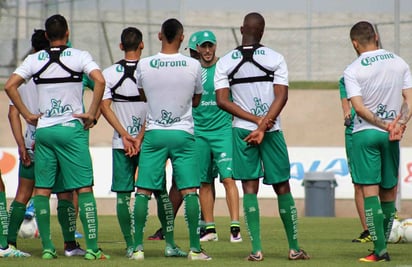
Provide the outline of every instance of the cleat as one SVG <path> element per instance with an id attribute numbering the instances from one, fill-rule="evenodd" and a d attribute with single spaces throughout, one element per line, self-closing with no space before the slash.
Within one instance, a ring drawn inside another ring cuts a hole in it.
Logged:
<path id="1" fill-rule="evenodd" d="M 30 200 L 26 209 L 24 217 L 25 219 L 29 219 L 29 220 L 33 218 L 35 215 L 35 211 L 34 204 L 33 200 Z"/>
<path id="2" fill-rule="evenodd" d="M 53 259 L 57 258 L 57 254 L 55 250 L 48 249 L 44 249 L 46 250 L 43 250 L 42 255 L 42 259 L 50 260 Z"/>
<path id="3" fill-rule="evenodd" d="M 373 251 L 372 253 L 365 257 L 359 259 L 360 262 L 381 262 L 390 261 L 390 258 L 388 253 L 387 252 L 385 253 L 381 256 L 376 255 Z"/>
<path id="4" fill-rule="evenodd" d="M 86 251 L 81 248 L 79 242 L 78 244 L 77 242 L 75 247 L 70 249 L 66 248 L 66 244 L 64 253 L 66 257 L 77 256 L 84 256 L 86 253 Z"/>
<path id="5" fill-rule="evenodd" d="M 205 228 L 203 227 L 205 226 L 201 226 L 200 229 L 200 238 L 201 238 L 207 234 L 207 232 Z"/>
<path id="6" fill-rule="evenodd" d="M 133 252 L 132 256 L 129 258 L 132 260 L 144 260 L 144 251 L 140 250 Z"/>
<path id="7" fill-rule="evenodd" d="M 183 251 L 178 247 L 173 248 L 169 246 L 166 246 L 165 251 L 165 257 L 187 257 L 188 255 L 189 254 Z"/>
<path id="8" fill-rule="evenodd" d="M 359 243 L 363 243 L 372 242 L 372 239 L 368 230 L 366 230 L 362 232 L 359 237 L 352 240 L 352 242 Z"/>
<path id="9" fill-rule="evenodd" d="M 235 243 L 242 242 L 243 240 L 240 233 L 240 227 L 236 227 L 238 226 L 234 227 L 231 227 L 231 231 L 230 240 L 231 243 Z"/>
<path id="10" fill-rule="evenodd" d="M 200 242 L 214 241 L 218 241 L 218 236 L 215 228 L 211 228 L 207 229 L 205 234 L 201 237 L 200 238 Z"/>
<path id="11" fill-rule="evenodd" d="M 76 230 L 75 233 L 75 239 L 79 239 L 83 238 L 83 235 L 79 232 Z"/>
<path id="12" fill-rule="evenodd" d="M 209 256 L 202 250 L 203 251 L 198 252 L 190 251 L 188 255 L 188 259 L 191 260 L 196 261 L 194 260 L 199 260 L 208 261 L 213 259 Z"/>
<path id="13" fill-rule="evenodd" d="M 259 252 L 254 253 L 256 254 L 252 253 L 246 258 L 246 260 L 251 261 L 262 261 L 264 260 L 263 255 L 261 251 L 257 251 Z"/>
<path id="14" fill-rule="evenodd" d="M 164 240 L 164 236 L 162 230 L 162 228 L 161 228 L 157 230 L 153 235 L 148 237 L 148 240 Z"/>
<path id="15" fill-rule="evenodd" d="M 0 249 L 0 258 L 21 258 L 28 257 L 32 256 L 30 254 L 19 250 L 15 247 L 13 245 L 9 245 L 8 248 L 4 249 Z"/>
<path id="16" fill-rule="evenodd" d="M 291 249 L 288 256 L 289 260 L 305 260 L 310 259 L 310 257 L 304 250 L 300 249 L 296 251 L 296 250 Z"/>
<path id="17" fill-rule="evenodd" d="M 130 246 L 126 248 L 126 256 L 127 258 L 131 258 L 132 257 L 134 252 L 134 247 L 132 246 Z"/>
<path id="18" fill-rule="evenodd" d="M 87 249 L 86 254 L 85 252 L 84 258 L 87 260 L 101 260 L 110 259 L 110 256 L 103 253 L 104 252 L 100 249 L 99 248 L 97 252 L 95 252 L 91 249 Z"/>

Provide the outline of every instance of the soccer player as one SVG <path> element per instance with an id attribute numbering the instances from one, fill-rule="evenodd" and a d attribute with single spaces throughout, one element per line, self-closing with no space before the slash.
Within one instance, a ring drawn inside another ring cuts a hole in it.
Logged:
<path id="1" fill-rule="evenodd" d="M 193 109 L 193 116 L 195 125 L 194 130 L 199 163 L 200 167 L 201 187 L 199 192 L 200 202 L 205 223 L 206 234 L 199 241 L 218 241 L 218 236 L 216 231 L 213 213 L 214 207 L 214 196 L 212 184 L 214 184 L 214 177 L 210 177 L 210 171 L 213 161 L 217 166 L 219 173 L 220 180 L 224 185 L 226 193 L 226 199 L 231 219 L 230 232 L 230 242 L 241 242 L 239 215 L 239 193 L 235 182 L 232 178 L 232 136 L 231 131 L 232 115 L 217 107 L 214 86 L 214 76 L 216 65 L 218 58 L 216 55 L 216 38 L 213 32 L 206 30 L 197 33 L 197 49 L 200 57 L 200 61 L 202 68 L 202 82 L 204 91 L 199 106 Z"/>
<path id="2" fill-rule="evenodd" d="M 412 113 L 412 81 L 409 67 L 403 59 L 391 52 L 379 48 L 377 44 L 379 38 L 374 29 L 373 25 L 365 21 L 360 21 L 353 26 L 350 31 L 351 42 L 359 57 L 344 70 L 344 80 L 347 94 L 356 112 L 354 120 L 353 139 L 353 150 L 352 157 L 354 168 L 354 182 L 361 187 L 364 199 L 364 206 L 366 221 L 374 246 L 373 252 L 367 256 L 358 259 L 362 262 L 390 261 L 386 241 L 389 236 L 396 210 L 395 204 L 399 170 L 399 141 L 402 137 L 405 126 Z"/>
<path id="3" fill-rule="evenodd" d="M 288 93 L 288 70 L 283 56 L 271 49 L 261 45 L 260 41 L 263 35 L 265 23 L 264 18 L 258 13 L 249 13 L 245 17 L 240 29 L 242 36 L 242 45 L 218 60 L 215 73 L 215 87 L 218 106 L 230 113 L 234 116 L 233 125 L 233 178 L 241 180 L 244 194 L 243 205 L 246 222 L 252 243 L 252 252 L 247 259 L 251 261 L 262 261 L 263 257 L 260 233 L 260 223 L 259 208 L 257 196 L 259 185 L 259 178 L 263 177 L 263 183 L 272 186 L 277 195 L 280 216 L 284 226 L 289 246 L 289 260 L 308 259 L 309 257 L 299 246 L 297 236 L 297 211 L 294 200 L 291 194 L 289 182 L 290 176 L 290 164 L 286 144 L 280 126 L 279 115 L 287 101 Z M 231 94 L 233 101 L 229 98 Z"/>
<path id="4" fill-rule="evenodd" d="M 10 77 L 5 86 L 6 92 L 18 110 L 29 124 L 37 124 L 36 137 L 35 191 L 34 203 L 36 211 L 36 215 L 43 248 L 42 259 L 52 259 L 57 257 L 55 247 L 51 239 L 50 228 L 50 207 L 49 200 L 53 185 L 57 182 L 62 182 L 66 191 L 74 190 L 78 193 L 80 216 L 83 226 L 87 250 L 84 256 L 87 260 L 105 259 L 110 258 L 98 248 L 98 222 L 96 204 L 92 188 L 93 184 L 93 173 L 88 141 L 88 129 L 95 124 L 96 115 L 104 90 L 105 82 L 101 71 L 88 52 L 66 47 L 69 34 L 67 22 L 63 16 L 57 14 L 48 18 L 45 23 L 46 35 L 50 42 L 50 49 L 44 50 L 28 56 Z M 40 115 L 32 114 L 24 104 L 17 89 L 25 80 L 33 77 L 38 93 Z M 84 114 L 82 77 L 84 73 L 88 74 L 95 83 L 92 100 L 88 110 Z M 62 171 L 61 181 L 55 177 L 58 171 Z"/>
<path id="5" fill-rule="evenodd" d="M 183 196 L 185 209 L 185 218 L 189 229 L 190 247 L 188 258 L 192 260 L 208 260 L 212 259 L 201 250 L 199 236 L 199 200 L 196 189 L 200 187 L 199 173 L 195 151 L 195 143 L 193 133 L 193 127 L 192 106 L 198 106 L 202 91 L 200 63 L 194 59 L 183 55 L 178 52 L 184 38 L 183 31 L 183 26 L 177 19 L 168 19 L 161 25 L 161 31 L 158 35 L 162 45 L 160 53 L 140 60 L 137 69 L 137 80 L 139 91 L 147 98 L 148 110 L 146 118 L 146 130 L 140 154 L 136 196 L 134 208 L 135 228 L 135 252 L 132 258 L 139 260 L 144 259 L 143 244 L 143 232 L 147 217 L 148 201 L 153 191 L 162 191 L 164 187 L 164 178 L 165 161 L 170 158 L 173 168 L 173 174 L 177 187 Z M 173 235 L 174 227 L 174 214 L 166 214 L 169 218 L 166 226 L 162 225 L 164 236 Z M 173 248 L 174 244 L 167 244 L 165 254 L 170 255 L 169 251 Z M 182 256 L 187 254 L 177 248 L 174 256 Z"/>
<path id="6" fill-rule="evenodd" d="M 24 218 L 28 215 L 34 216 L 34 207 L 31 215 L 26 209 L 26 205 L 32 196 L 35 181 L 34 168 L 34 157 L 35 137 L 36 127 L 27 123 L 24 138 L 23 136 L 19 111 L 14 107 L 13 103 L 10 103 L 8 116 L 13 135 L 16 141 L 20 158 L 19 169 L 19 182 L 15 198 L 10 206 L 9 230 L 7 239 L 9 244 L 17 248 L 17 234 Z M 57 183 L 53 189 L 53 193 L 57 193 L 58 201 L 57 209 L 59 222 L 62 230 L 64 242 L 65 256 L 82 256 L 86 253 L 75 240 L 76 218 L 76 214 L 72 198 L 73 193 L 70 191 L 66 192 L 61 184 Z M 38 114 L 38 97 L 36 87 L 32 79 L 29 82 L 19 87 L 19 93 L 23 102 L 33 114 Z M 34 53 L 49 47 L 49 42 L 45 35 L 45 30 L 34 30 L 31 40 Z"/>
<path id="7" fill-rule="evenodd" d="M 7 236 L 9 223 L 8 224 L 9 218 L 7 210 L 7 202 L 5 192 L 5 186 L 3 180 L 1 176 L 1 169 L 0 172 L 0 222 L 1 220 L 0 227 L 0 258 L 19 257 L 17 258 L 28 257 L 32 256 L 28 253 L 23 252 L 19 250 L 14 246 L 8 244 L 7 240 Z"/>
<path id="8" fill-rule="evenodd" d="M 348 165 L 350 174 L 353 182 L 353 176 L 355 175 L 353 171 L 352 150 L 352 141 L 353 121 L 355 114 L 353 107 L 352 108 L 350 102 L 347 98 L 347 95 L 343 76 L 339 81 L 339 87 L 341 103 L 343 113 L 344 117 L 345 133 L 345 147 Z M 369 231 L 367 227 L 365 218 L 364 209 L 363 197 L 360 185 L 354 183 L 354 194 L 355 204 L 358 215 L 360 219 L 361 225 L 363 230 L 358 238 L 353 239 L 352 242 L 366 243 L 372 241 Z"/>

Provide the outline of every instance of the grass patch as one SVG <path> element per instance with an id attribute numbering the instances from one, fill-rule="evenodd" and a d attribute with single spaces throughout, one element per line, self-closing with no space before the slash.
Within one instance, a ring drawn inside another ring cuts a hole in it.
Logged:
<path id="1" fill-rule="evenodd" d="M 263 252 L 265 258 L 263 262 L 257 263 L 248 262 L 243 259 L 251 252 L 251 244 L 242 217 L 241 222 L 241 231 L 244 241 L 240 243 L 233 244 L 229 242 L 229 217 L 216 217 L 216 223 L 217 231 L 219 235 L 219 242 L 202 243 L 202 247 L 214 259 L 208 263 L 191 262 L 184 258 L 167 258 L 163 257 L 165 241 L 151 241 L 145 240 L 145 260 L 140 264 L 125 257 L 125 245 L 115 216 L 99 216 L 99 245 L 107 254 L 111 255 L 111 259 L 99 262 L 87 261 L 80 257 L 74 257 L 68 258 L 63 255 L 63 243 L 59 226 L 56 217 L 52 217 L 52 237 L 58 253 L 58 258 L 54 260 L 41 260 L 42 249 L 40 239 L 32 239 L 18 240 L 19 249 L 32 253 L 32 257 L 24 259 L 5 258 L 0 260 L 2 266 L 35 266 L 46 267 L 50 266 L 75 267 L 90 266 L 132 266 L 141 265 L 146 267 L 157 266 L 207 266 L 211 267 L 224 266 L 234 266 L 239 267 L 257 264 L 261 267 L 266 266 L 303 266 L 307 267 L 360 266 L 366 265 L 357 261 L 359 257 L 369 254 L 368 249 L 374 248 L 371 243 L 352 243 L 351 239 L 355 238 L 360 232 L 359 220 L 355 218 L 329 218 L 303 217 L 299 218 L 299 243 L 313 258 L 307 261 L 291 261 L 287 260 L 288 245 L 280 218 L 276 217 L 261 217 L 261 231 Z M 392 259 L 391 263 L 382 263 L 378 266 L 411 266 L 410 251 L 410 244 L 389 244 L 388 250 Z M 185 250 L 189 250 L 188 232 L 183 217 L 179 215 L 176 220 L 175 240 L 178 245 Z M 159 226 L 157 217 L 151 216 L 148 221 L 145 233 L 145 238 L 153 233 Z M 85 248 L 84 238 L 77 241 Z"/>

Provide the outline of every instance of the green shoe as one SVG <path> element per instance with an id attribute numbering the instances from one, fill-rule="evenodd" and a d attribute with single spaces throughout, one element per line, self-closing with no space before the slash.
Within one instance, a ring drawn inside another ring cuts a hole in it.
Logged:
<path id="1" fill-rule="evenodd" d="M 48 260 L 57 258 L 57 255 L 55 250 L 48 249 L 44 249 L 42 255 L 42 259 L 44 259 Z"/>
<path id="2" fill-rule="evenodd" d="M 90 249 L 87 249 L 84 258 L 87 260 L 101 260 L 110 259 L 110 256 L 103 253 L 101 249 L 98 249 L 97 253 Z"/>
<path id="3" fill-rule="evenodd" d="M 173 248 L 169 246 L 166 246 L 165 251 L 165 257 L 187 257 L 188 255 L 189 254 L 183 251 L 178 247 Z"/>

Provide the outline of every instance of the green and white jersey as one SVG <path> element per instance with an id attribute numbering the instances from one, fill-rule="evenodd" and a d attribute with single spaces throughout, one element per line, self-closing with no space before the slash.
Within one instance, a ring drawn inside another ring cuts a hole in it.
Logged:
<path id="1" fill-rule="evenodd" d="M 103 70 L 103 75 L 105 79 L 106 83 L 105 91 L 103 96 L 103 100 L 108 99 L 112 99 L 112 108 L 118 120 L 131 136 L 136 137 L 137 135 L 142 129 L 146 114 L 147 106 L 146 102 L 114 101 L 111 90 L 120 80 L 124 74 L 124 67 L 119 64 L 115 64 Z M 123 96 L 132 97 L 138 96 L 139 94 L 136 84 L 133 80 L 126 78 L 116 90 L 116 93 Z M 124 149 L 124 146 L 121 137 L 115 129 L 112 141 L 112 145 L 113 149 Z"/>
<path id="2" fill-rule="evenodd" d="M 339 85 L 340 99 L 348 99 L 347 94 L 344 79 L 342 76 L 339 80 Z M 345 128 L 345 134 L 352 134 L 354 122 L 354 118 L 356 114 L 356 113 L 353 107 L 351 107 L 351 124 Z"/>
<path id="3" fill-rule="evenodd" d="M 216 66 L 216 62 L 215 64 L 209 67 L 202 67 L 202 78 L 203 92 L 199 106 L 193 109 L 193 114 L 195 126 L 195 135 L 209 132 L 214 132 L 220 129 L 231 128 L 232 116 L 228 113 L 221 109 L 217 105 L 216 98 L 216 94 L 214 88 L 214 75 Z"/>
<path id="4" fill-rule="evenodd" d="M 282 55 L 269 48 L 263 46 L 256 49 L 252 58 L 266 69 L 274 71 L 274 75 L 273 82 L 259 82 L 241 83 L 230 86 L 228 75 L 232 72 L 242 59 L 242 55 L 240 51 L 236 49 L 230 52 L 220 59 L 217 63 L 214 80 L 215 84 L 215 90 L 226 88 L 230 88 L 231 93 L 234 103 L 244 110 L 257 116 L 265 116 L 275 98 L 273 84 L 288 85 L 288 74 L 287 65 Z M 234 78 L 254 77 L 264 75 L 264 72 L 251 62 L 247 62 L 240 67 Z M 258 126 L 254 123 L 234 116 L 233 123 L 233 127 L 251 130 L 255 130 Z M 281 130 L 280 119 L 278 116 L 273 127 L 269 131 Z"/>
<path id="5" fill-rule="evenodd" d="M 361 96 L 365 107 L 384 120 L 391 121 L 399 114 L 403 102 L 402 89 L 412 88 L 412 81 L 409 67 L 403 59 L 393 53 L 380 48 L 379 50 L 371 51 L 363 53 L 351 64 L 345 69 L 344 76 L 345 87 L 349 98 L 356 96 Z M 353 133 L 367 129 L 375 129 L 380 131 L 384 130 L 369 123 L 357 115 L 354 121 L 354 126 Z"/>
<path id="6" fill-rule="evenodd" d="M 192 98 L 194 94 L 201 94 L 203 91 L 201 80 L 201 67 L 199 61 L 179 53 L 173 54 L 167 54 L 159 53 L 157 54 L 140 60 L 137 66 L 137 80 L 138 88 L 143 88 L 147 99 L 148 107 L 146 119 L 146 132 L 155 129 L 182 130 L 194 134 L 193 129 L 194 125 L 192 113 Z"/>
<path id="7" fill-rule="evenodd" d="M 57 83 L 39 84 L 36 86 L 38 94 L 39 104 L 39 112 L 43 114 L 38 121 L 37 129 L 67 122 L 74 119 L 72 114 L 79 114 L 84 112 L 83 105 L 83 86 L 81 82 L 67 82 L 65 83 Z M 60 61 L 71 70 L 88 74 L 92 71 L 99 68 L 88 52 L 72 48 L 67 48 L 60 54 Z M 16 69 L 14 73 L 27 80 L 39 71 L 49 60 L 49 55 L 44 49 L 34 54 L 28 55 L 21 65 Z M 58 64 L 52 63 L 41 75 L 42 78 L 54 78 L 67 77 L 69 73 Z M 82 124 L 83 122 L 79 119 Z"/>
<path id="8" fill-rule="evenodd" d="M 36 86 L 32 79 L 31 79 L 25 84 L 21 85 L 18 89 L 18 91 L 23 102 L 31 113 L 35 114 L 39 114 L 38 103 L 38 97 L 37 93 Z M 26 123 L 26 129 L 24 134 L 24 138 L 25 146 L 28 149 L 32 149 L 34 145 L 35 141 L 35 137 L 36 127 L 33 125 Z M 13 105 L 13 102 L 10 101 L 10 105 Z"/>

